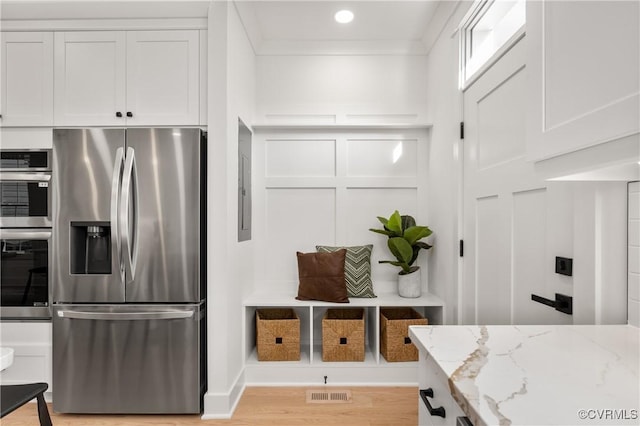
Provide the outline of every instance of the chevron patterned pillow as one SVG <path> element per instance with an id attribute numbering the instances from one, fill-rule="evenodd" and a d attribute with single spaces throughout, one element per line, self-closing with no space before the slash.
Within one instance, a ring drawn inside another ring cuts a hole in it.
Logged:
<path id="1" fill-rule="evenodd" d="M 345 247 L 319 246 L 315 249 L 321 253 L 334 252 L 342 249 L 346 249 L 345 268 L 345 278 L 348 296 L 359 298 L 373 298 L 377 297 L 374 293 L 371 278 L 371 266 L 370 259 L 373 246 L 371 245 Z"/>

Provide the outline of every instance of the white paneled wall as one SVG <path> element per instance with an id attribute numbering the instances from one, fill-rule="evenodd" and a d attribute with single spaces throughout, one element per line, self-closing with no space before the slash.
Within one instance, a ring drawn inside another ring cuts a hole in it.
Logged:
<path id="1" fill-rule="evenodd" d="M 415 177 L 417 174 L 417 140 L 398 140 L 391 139 L 387 140 L 381 139 L 376 140 L 364 139 L 349 139 L 347 142 L 347 176 L 356 177 L 369 177 L 373 176 L 380 177 Z"/>
<path id="2" fill-rule="evenodd" d="M 426 56 L 351 55 L 257 56 L 256 122 L 262 124 L 294 124 L 317 125 L 350 124 L 414 124 L 425 123 L 426 107 L 428 96 L 426 90 Z"/>
<path id="3" fill-rule="evenodd" d="M 288 281 L 293 282 L 297 280 L 297 268 L 296 251 L 306 252 L 315 251 L 315 244 L 332 245 L 336 242 L 336 190 L 332 188 L 285 188 L 275 187 L 266 189 L 265 200 L 266 245 L 263 253 L 266 257 L 266 267 L 262 276 L 269 281 Z"/>
<path id="4" fill-rule="evenodd" d="M 266 177 L 333 177 L 336 173 L 336 140 L 301 140 L 291 139 L 289 140 L 270 140 L 266 146 Z"/>
<path id="5" fill-rule="evenodd" d="M 413 215 L 420 224 L 427 224 L 425 199 L 426 195 L 427 129 L 380 130 L 372 131 L 348 129 L 323 129 L 290 130 L 261 127 L 256 133 L 254 140 L 254 210 L 257 272 L 255 279 L 257 290 L 283 291 L 295 295 L 298 283 L 296 252 L 314 252 L 316 245 L 354 245 L 375 244 L 372 256 L 372 274 L 375 292 L 393 292 L 398 268 L 388 265 L 379 265 L 376 261 L 390 258 L 385 237 L 372 233 L 367 229 L 380 226 L 375 216 L 389 216 L 394 210 Z M 420 263 L 426 270 L 428 252 L 423 252 Z M 423 287 L 427 288 L 425 272 Z"/>
<path id="6" fill-rule="evenodd" d="M 629 184 L 628 189 L 628 318 L 629 324 L 640 327 L 640 182 L 636 181 Z"/>

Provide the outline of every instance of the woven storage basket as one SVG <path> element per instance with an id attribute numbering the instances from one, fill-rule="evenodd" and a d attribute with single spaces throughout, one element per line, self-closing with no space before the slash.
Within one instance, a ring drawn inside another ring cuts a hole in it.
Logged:
<path id="1" fill-rule="evenodd" d="M 258 309 L 256 312 L 256 342 L 258 358 L 259 361 L 295 361 L 300 360 L 300 321 L 296 313 L 293 309 Z"/>
<path id="2" fill-rule="evenodd" d="M 408 331 L 409 326 L 414 325 L 428 325 L 428 320 L 412 308 L 380 308 L 380 324 L 381 330 L 380 343 L 381 353 L 388 362 L 418 361 L 418 350 L 409 338 Z"/>
<path id="3" fill-rule="evenodd" d="M 325 314 L 322 321 L 322 361 L 364 361 L 365 353 L 365 328 L 364 309 L 360 308 L 353 309 L 328 309 Z"/>

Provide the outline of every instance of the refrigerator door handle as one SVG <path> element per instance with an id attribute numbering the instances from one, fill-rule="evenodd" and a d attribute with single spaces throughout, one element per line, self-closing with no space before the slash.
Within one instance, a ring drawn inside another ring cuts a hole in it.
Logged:
<path id="1" fill-rule="evenodd" d="M 120 226 L 122 230 L 122 239 L 124 259 L 126 274 L 126 283 L 134 281 L 138 254 L 138 196 L 137 171 L 134 148 L 129 147 L 126 152 L 120 206 Z M 130 209 L 134 211 L 130 217 Z M 133 203 L 129 202 L 133 197 Z M 129 223 L 131 219 L 133 224 Z"/>
<path id="2" fill-rule="evenodd" d="M 58 317 L 71 319 L 90 320 L 103 320 L 120 321 L 143 320 L 157 320 L 184 319 L 191 318 L 195 315 L 193 310 L 177 310 L 128 312 L 124 313 L 118 312 L 92 312 L 73 310 L 61 310 L 57 312 Z"/>
<path id="3" fill-rule="evenodd" d="M 111 190 L 111 205 L 110 212 L 112 232 L 111 231 L 112 246 L 114 251 L 113 255 L 115 259 L 118 259 L 119 273 L 121 282 L 124 282 L 125 276 L 122 254 L 121 240 L 119 232 L 119 208 L 121 187 L 123 175 L 124 155 L 124 149 L 121 147 L 116 150 L 113 174 Z"/>

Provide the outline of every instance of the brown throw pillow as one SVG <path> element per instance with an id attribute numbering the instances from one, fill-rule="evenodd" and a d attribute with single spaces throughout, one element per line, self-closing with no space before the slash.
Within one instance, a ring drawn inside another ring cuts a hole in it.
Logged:
<path id="1" fill-rule="evenodd" d="M 299 277 L 298 300 L 315 300 L 340 303 L 349 303 L 346 286 L 345 277 L 345 266 L 346 248 L 332 253 L 303 253 L 297 252 L 297 256 Z"/>

